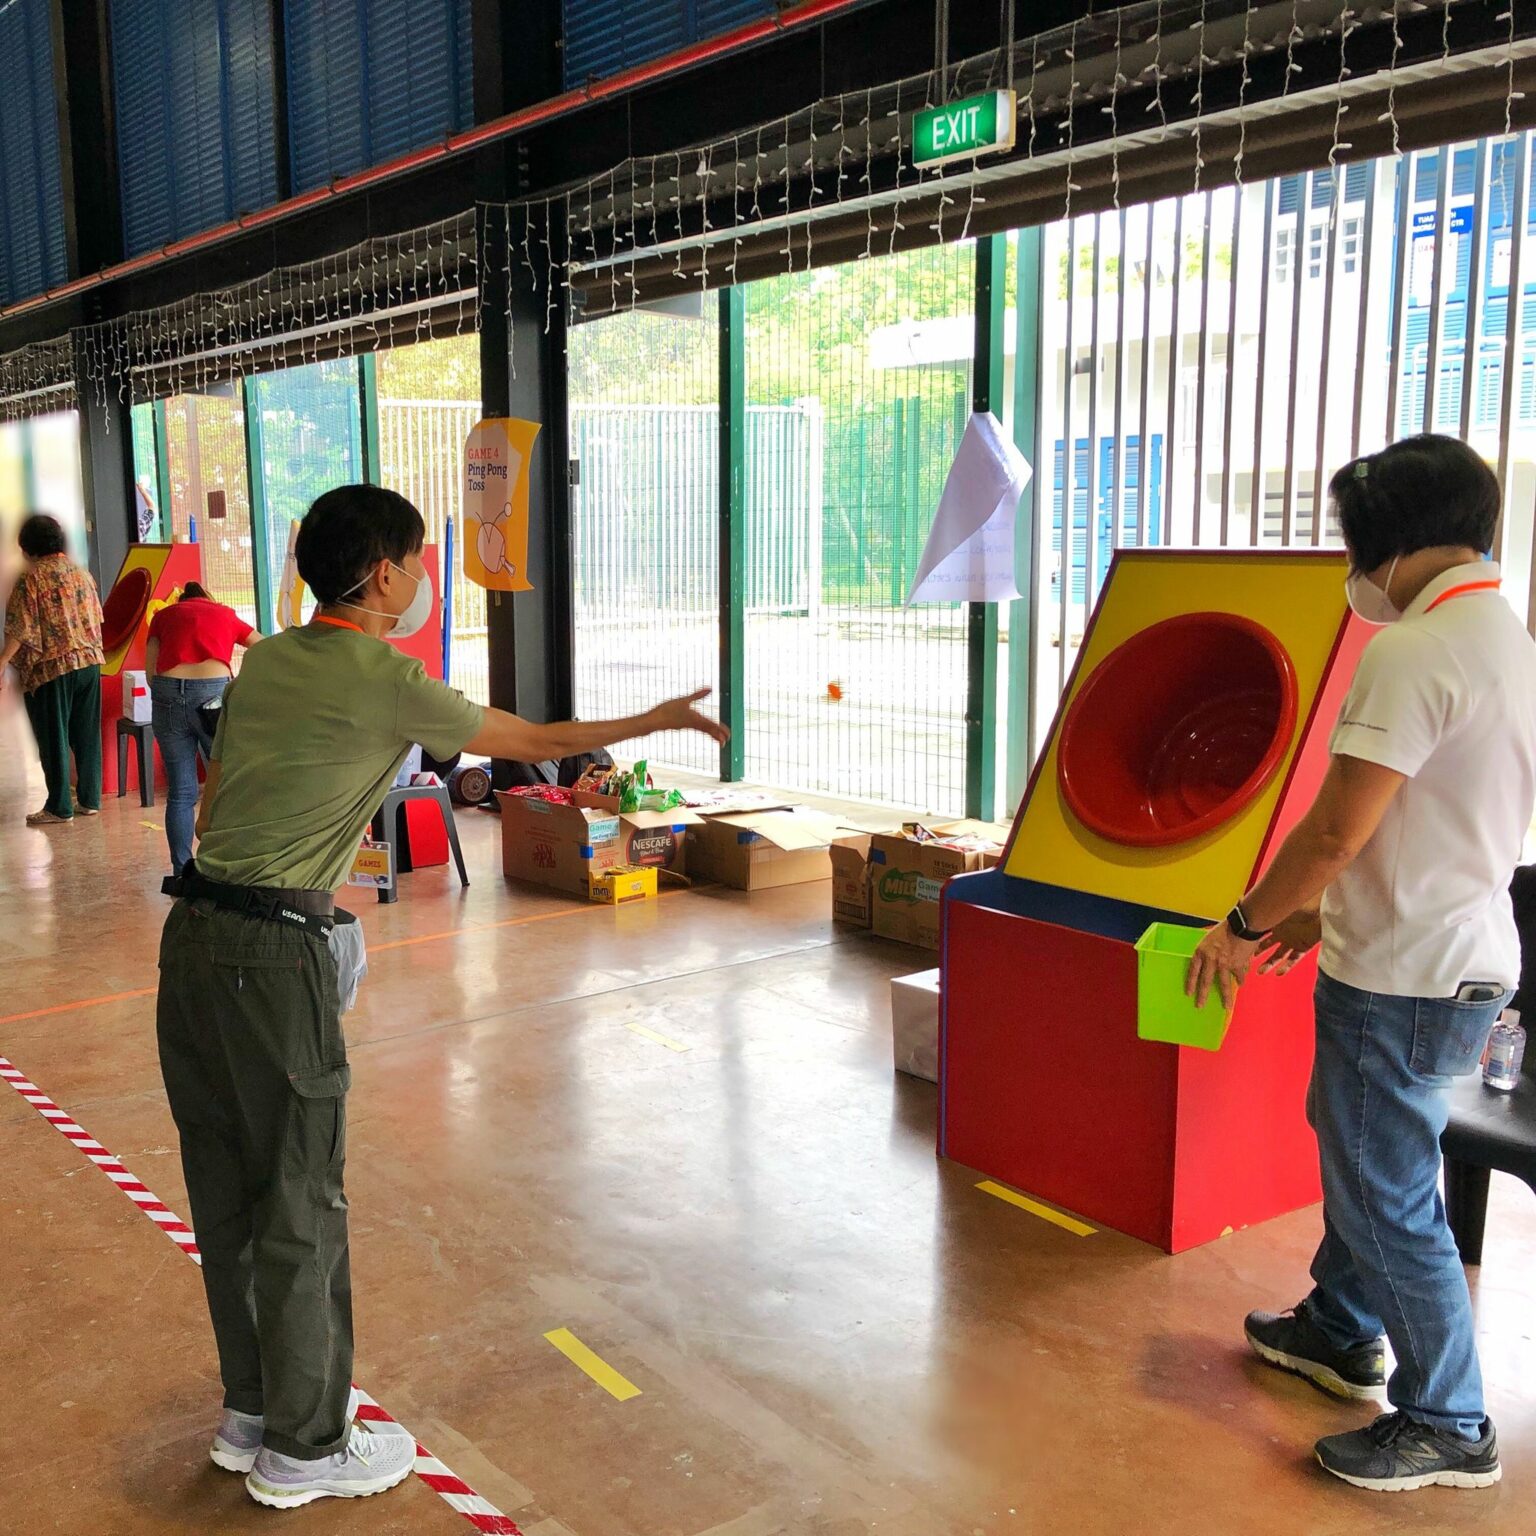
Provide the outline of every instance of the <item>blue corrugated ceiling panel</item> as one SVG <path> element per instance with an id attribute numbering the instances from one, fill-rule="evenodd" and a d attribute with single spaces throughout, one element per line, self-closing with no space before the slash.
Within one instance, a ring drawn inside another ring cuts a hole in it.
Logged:
<path id="1" fill-rule="evenodd" d="M 277 197 L 271 22 L 268 8 L 239 0 L 117 0 L 109 7 L 125 245 L 130 256 L 274 203 Z"/>
<path id="2" fill-rule="evenodd" d="M 63 281 L 67 274 L 59 143 L 55 110 L 49 0 L 20 0 L 0 7 L 0 303 L 11 303 L 38 293 Z"/>
<path id="3" fill-rule="evenodd" d="M 295 190 L 305 190 L 443 139 L 473 123 L 470 0 L 285 0 L 290 153 Z"/>
<path id="4" fill-rule="evenodd" d="M 778 8 L 774 0 L 696 0 L 697 20 L 697 35 L 701 40 L 774 14 Z"/>

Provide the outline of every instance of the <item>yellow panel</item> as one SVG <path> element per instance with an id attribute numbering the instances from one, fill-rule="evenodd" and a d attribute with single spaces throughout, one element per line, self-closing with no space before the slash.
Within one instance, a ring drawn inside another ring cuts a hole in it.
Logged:
<path id="1" fill-rule="evenodd" d="M 1121 553 L 1104 590 L 1086 649 L 1051 730 L 1041 771 L 1017 818 L 1015 838 L 1005 868 L 1009 875 L 1213 920 L 1238 899 L 1255 864 L 1302 732 L 1314 703 L 1345 612 L 1343 555 L 1239 551 L 1200 553 L 1142 551 Z M 1108 654 L 1140 631 L 1167 618 L 1195 612 L 1228 612 L 1243 615 L 1268 628 L 1288 650 L 1297 675 L 1297 728 L 1282 764 L 1263 793 L 1229 821 L 1197 839 L 1166 847 L 1142 848 L 1114 844 L 1085 829 L 1064 805 L 1056 778 L 1059 723 L 1078 687 Z"/>
<path id="2" fill-rule="evenodd" d="M 171 545 L 131 545 L 114 580 L 113 585 L 131 570 L 142 568 L 149 571 L 154 586 L 158 586 L 170 557 Z M 120 670 L 137 634 L 137 630 L 122 645 L 105 655 L 102 676 L 115 676 Z M 102 593 L 103 601 L 110 593 Z"/>

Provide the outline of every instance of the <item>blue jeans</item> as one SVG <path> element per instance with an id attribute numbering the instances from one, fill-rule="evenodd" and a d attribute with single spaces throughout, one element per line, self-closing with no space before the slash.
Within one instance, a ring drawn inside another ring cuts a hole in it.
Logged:
<path id="1" fill-rule="evenodd" d="M 1476 1070 L 1492 1025 L 1509 996 L 1486 1004 L 1394 996 L 1359 991 L 1320 973 L 1315 993 L 1316 1053 L 1307 1111 L 1318 1138 L 1323 1189 L 1325 1234 L 1310 1271 L 1316 1287 L 1306 1303 L 1313 1319 L 1333 1345 L 1344 1350 L 1387 1334 L 1396 1359 L 1387 1397 L 1408 1418 L 1476 1440 L 1483 1432 L 1483 1392 L 1467 1283 L 1439 1192 L 1440 1136 L 1446 1126 L 1451 1080 Z"/>
<path id="2" fill-rule="evenodd" d="M 183 679 L 155 676 L 151 681 L 153 732 L 166 768 L 168 783 L 166 830 L 174 874 L 192 859 L 192 843 L 199 790 L 197 772 L 198 755 L 208 760 L 213 738 L 202 724 L 197 708 L 223 696 L 229 678 Z"/>

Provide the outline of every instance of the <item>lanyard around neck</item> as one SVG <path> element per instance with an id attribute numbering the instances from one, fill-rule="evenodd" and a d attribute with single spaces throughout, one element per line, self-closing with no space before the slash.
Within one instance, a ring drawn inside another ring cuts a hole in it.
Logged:
<path id="1" fill-rule="evenodd" d="M 1466 583 L 1451 587 L 1436 597 L 1424 610 L 1426 614 L 1446 602 L 1456 598 L 1484 591 L 1497 591 L 1501 585 L 1500 581 L 1491 579 Z"/>
<path id="2" fill-rule="evenodd" d="M 327 625 L 341 629 L 353 630 L 359 633 L 366 633 L 361 626 L 353 622 L 317 614 L 311 619 L 310 623 Z"/>

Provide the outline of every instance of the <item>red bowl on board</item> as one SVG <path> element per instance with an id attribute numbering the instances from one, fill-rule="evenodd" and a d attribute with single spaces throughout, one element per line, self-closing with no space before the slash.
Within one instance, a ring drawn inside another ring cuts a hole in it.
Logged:
<path id="1" fill-rule="evenodd" d="M 149 571 L 142 567 L 135 567 L 121 576 L 102 605 L 102 644 L 104 652 L 110 653 L 132 637 L 147 611 L 153 588 L 153 580 Z"/>
<path id="2" fill-rule="evenodd" d="M 1153 625 L 1119 646 L 1094 669 L 1074 698 L 1061 726 L 1057 768 L 1060 791 L 1073 815 L 1091 831 L 1113 843 L 1139 847 L 1167 846 L 1194 839 L 1233 817 L 1260 793 L 1283 759 L 1296 725 L 1297 692 L 1294 668 L 1284 647 L 1269 630 L 1240 615 L 1210 612 L 1181 616 Z"/>

